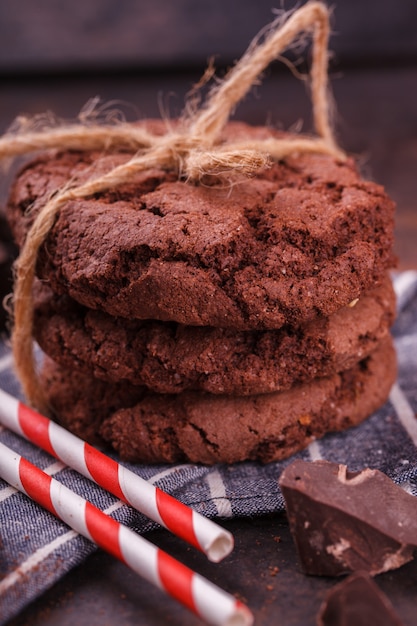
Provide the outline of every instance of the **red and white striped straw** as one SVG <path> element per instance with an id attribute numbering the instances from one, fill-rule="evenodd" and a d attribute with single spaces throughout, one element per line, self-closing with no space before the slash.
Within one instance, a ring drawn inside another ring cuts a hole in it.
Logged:
<path id="1" fill-rule="evenodd" d="M 140 575 L 168 594 L 209 624 L 217 625 L 250 626 L 253 622 L 253 617 L 248 608 L 229 594 L 219 588 L 128 528 L 107 515 L 100 510 L 6 446 L 0 442 L 0 476 L 8 483 L 37 502 L 76 531 L 123 562 Z"/>
<path id="2" fill-rule="evenodd" d="M 19 435 L 27 439 L 119 498 L 203 552 L 214 562 L 219 562 L 232 551 L 234 543 L 232 534 L 217 524 L 194 511 L 190 508 L 134 473 L 52 421 L 35 411 L 4 391 L 0 389 L 0 423 Z"/>

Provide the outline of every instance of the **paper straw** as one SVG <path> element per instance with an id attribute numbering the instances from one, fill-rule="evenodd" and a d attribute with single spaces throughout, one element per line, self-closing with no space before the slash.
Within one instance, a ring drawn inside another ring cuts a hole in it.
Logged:
<path id="1" fill-rule="evenodd" d="M 206 622 L 215 625 L 234 625 L 250 626 L 254 621 L 248 608 L 233 597 L 187 567 L 139 535 L 110 517 L 56 480 L 0 442 L 0 475 L 6 482 L 38 503 L 73 529 L 126 564 L 137 573 L 171 596 Z"/>
<path id="2" fill-rule="evenodd" d="M 217 524 L 194 511 L 168 494 L 148 482 L 52 421 L 35 411 L 4 391 L 0 389 L 0 423 L 19 435 L 27 439 L 130 505 L 206 554 L 211 561 L 218 562 L 230 553 L 233 548 L 234 542 L 232 534 Z"/>

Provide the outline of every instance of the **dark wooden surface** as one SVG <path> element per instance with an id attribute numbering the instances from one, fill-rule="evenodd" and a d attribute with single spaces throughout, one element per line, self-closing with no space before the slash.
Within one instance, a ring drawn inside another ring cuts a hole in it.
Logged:
<path id="1" fill-rule="evenodd" d="M 233 553 L 220 564 L 210 564 L 203 555 L 184 545 L 164 531 L 154 531 L 146 537 L 189 566 L 248 604 L 254 613 L 256 626 L 315 626 L 317 613 L 326 593 L 335 583 L 335 579 L 306 576 L 301 571 L 285 517 L 280 515 L 249 519 L 239 519 L 222 522 L 234 535 L 236 544 Z M 159 591 L 141 579 L 116 560 L 99 550 L 15 619 L 9 622 L 9 626 L 118 626 L 198 626 L 202 622 L 171 599 L 162 597 Z M 379 575 L 375 580 L 382 591 L 388 595 L 405 626 L 416 626 L 417 561 L 412 561 L 398 570 Z"/>
<path id="2" fill-rule="evenodd" d="M 184 96 L 204 70 L 205 58 L 218 51 L 223 62 L 238 57 L 256 30 L 270 19 L 270 2 L 226 2 L 202 3 L 183 0 L 167 13 L 168 2 L 101 2 L 73 2 L 69 4 L 43 1 L 35 3 L 25 2 L 0 4 L 0 128 L 1 132 L 22 112 L 33 114 L 50 110 L 65 118 L 74 118 L 90 97 L 97 95 L 123 109 L 128 119 L 159 115 L 161 106 L 173 116 L 181 112 Z M 338 57 L 332 66 L 332 80 L 337 106 L 336 124 L 341 145 L 356 156 L 365 175 L 383 184 L 397 203 L 396 244 L 400 269 L 417 268 L 417 85 L 416 2 L 403 0 L 393 7 L 391 2 L 336 2 L 337 32 L 344 34 L 336 45 Z M 240 596 L 253 610 L 258 625 L 312 626 L 323 595 L 334 581 L 302 575 L 284 515 L 221 522 L 235 534 L 236 549 L 224 562 L 214 565 L 163 530 L 151 532 L 149 538 L 225 589 Z M 100 550 L 19 615 L 8 626 L 114 625 L 124 626 L 168 624 L 190 626 L 201 622 Z M 311 130 L 310 107 L 304 86 L 287 71 L 275 67 L 266 73 L 263 81 L 236 111 L 236 117 L 254 123 L 271 123 L 288 128 L 302 120 L 304 129 Z M 417 595 L 417 561 L 378 577 L 378 583 L 388 595 L 407 626 L 415 624 L 415 599 Z M 134 29 L 140 8 L 143 29 Z"/>

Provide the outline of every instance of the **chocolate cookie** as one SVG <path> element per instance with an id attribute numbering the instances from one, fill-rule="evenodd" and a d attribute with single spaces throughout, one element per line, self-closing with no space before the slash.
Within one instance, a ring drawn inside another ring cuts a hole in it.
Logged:
<path id="1" fill-rule="evenodd" d="M 392 265 L 393 220 L 394 204 L 379 185 L 362 180 L 352 160 L 338 162 L 328 155 L 303 154 L 289 157 L 262 171 L 256 176 L 233 185 L 214 180 L 211 185 L 195 185 L 176 179 L 172 173 L 153 169 L 135 177 L 130 183 L 92 198 L 69 202 L 62 209 L 39 255 L 37 267 L 38 276 L 49 282 L 54 292 L 68 295 L 87 307 L 105 311 L 114 316 L 177 322 L 186 325 L 211 326 L 245 330 L 278 328 L 287 323 L 295 325 L 321 315 L 328 316 L 372 287 Z M 92 176 L 97 176 L 126 160 L 130 155 L 67 152 L 43 154 L 23 168 L 11 191 L 7 212 L 17 240 L 21 244 L 33 218 L 52 193 L 70 181 L 80 183 Z M 227 134 L 263 137 L 278 134 L 271 130 L 236 123 L 228 125 Z"/>
<path id="2" fill-rule="evenodd" d="M 43 383 L 51 405 L 59 419 L 66 427 L 85 437 L 90 435 L 91 427 L 116 449 L 122 459 L 134 462 L 200 462 L 208 464 L 252 460 L 267 462 L 284 458 L 305 447 L 314 438 L 355 425 L 367 417 L 385 401 L 396 375 L 396 359 L 391 339 L 386 337 L 371 355 L 349 370 L 324 379 L 318 379 L 304 385 L 298 385 L 285 392 L 242 397 L 232 396 L 218 396 L 190 391 L 175 395 L 144 393 L 139 401 L 132 396 L 126 409 L 126 398 L 119 398 L 119 386 L 90 378 L 79 372 L 62 370 L 50 361 L 44 372 Z M 112 398 L 112 409 L 108 404 L 108 397 Z M 102 421 L 98 425 L 98 415 Z"/>
<path id="3" fill-rule="evenodd" d="M 216 394 L 246 395 L 283 390 L 298 382 L 305 382 L 312 378 L 323 377 L 347 369 L 370 353 L 381 339 L 387 335 L 395 314 L 395 297 L 389 276 L 385 278 L 381 286 L 361 296 L 358 301 L 341 309 L 328 318 L 320 317 L 297 328 L 284 327 L 274 331 L 235 331 L 210 327 L 192 327 L 167 322 L 128 320 L 83 307 L 67 296 L 57 296 L 45 285 L 38 282 L 36 288 L 35 336 L 43 351 L 63 367 L 69 368 L 76 367 L 98 378 L 112 382 L 126 380 L 135 385 L 143 385 L 158 393 L 178 393 L 188 389 L 202 390 Z"/>

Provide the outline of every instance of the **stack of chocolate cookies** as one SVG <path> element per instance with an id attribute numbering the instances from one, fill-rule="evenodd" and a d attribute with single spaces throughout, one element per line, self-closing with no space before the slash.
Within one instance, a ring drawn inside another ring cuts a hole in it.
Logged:
<path id="1" fill-rule="evenodd" d="M 320 436 L 358 424 L 385 402 L 396 375 L 395 355 L 389 331 L 395 315 L 395 300 L 388 272 L 393 265 L 393 203 L 378 184 L 362 180 L 352 160 L 340 162 L 327 155 L 296 154 L 272 165 L 252 178 L 230 185 L 223 178 L 192 184 L 178 179 L 176 174 L 155 168 L 136 175 L 129 183 L 97 196 L 69 202 L 63 207 L 38 256 L 35 292 L 35 337 L 45 356 L 41 381 L 53 413 L 63 425 L 92 443 L 107 442 L 125 459 L 136 462 L 234 462 L 253 459 L 265 462 L 285 458 Z M 35 215 L 54 191 L 71 181 L 79 184 L 127 160 L 127 153 L 67 152 L 43 153 L 21 170 L 11 190 L 7 213 L 18 245 L 22 245 Z M 227 131 L 264 137 L 275 132 L 234 123 Z"/>

